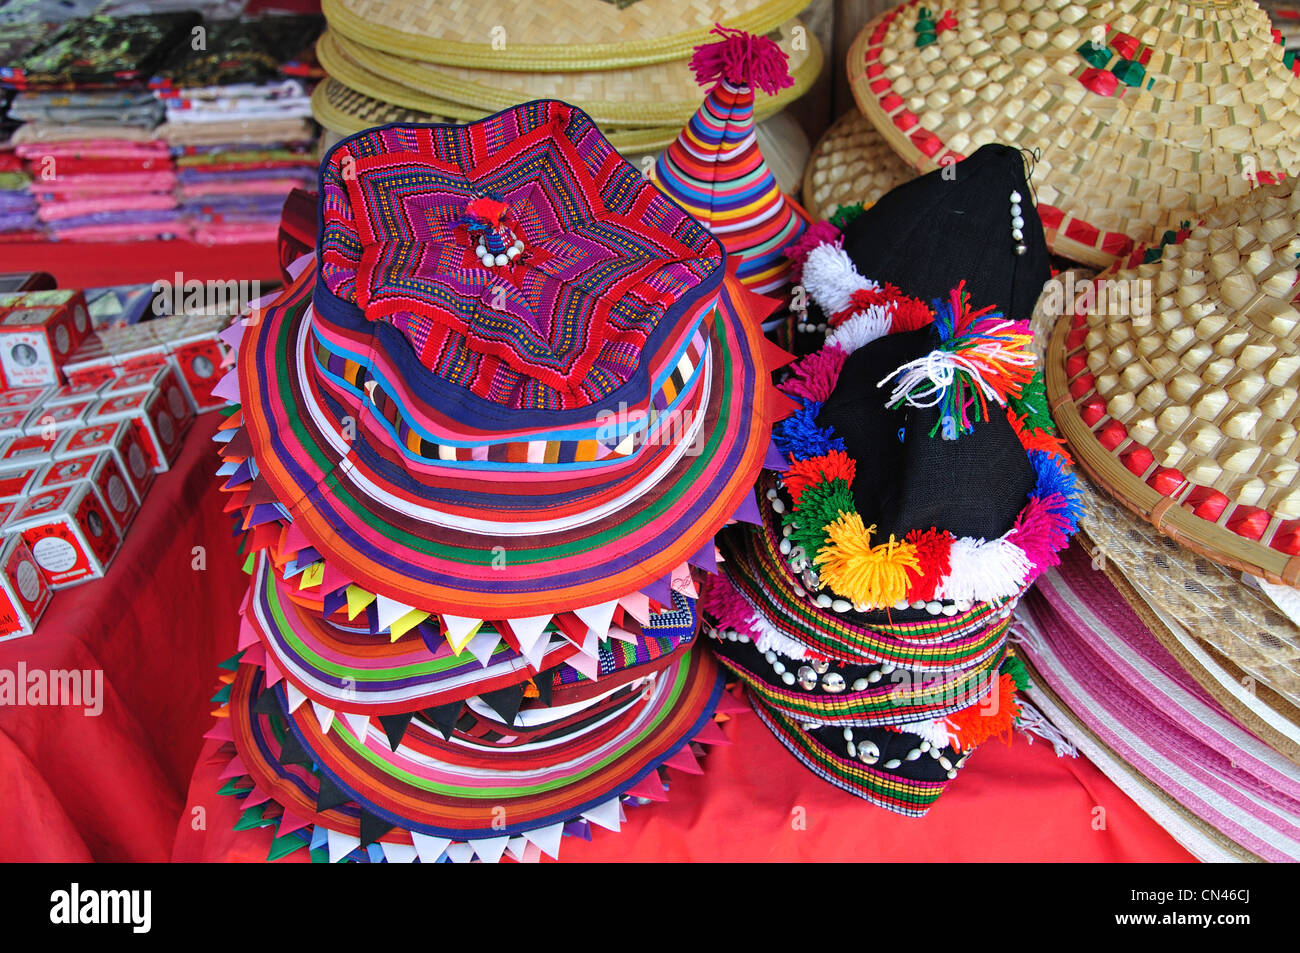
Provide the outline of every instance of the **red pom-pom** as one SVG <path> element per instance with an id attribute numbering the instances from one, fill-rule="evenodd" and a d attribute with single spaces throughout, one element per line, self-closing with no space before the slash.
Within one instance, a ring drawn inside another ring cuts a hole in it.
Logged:
<path id="1" fill-rule="evenodd" d="M 486 197 L 478 197 L 469 202 L 466 209 L 467 215 L 487 221 L 490 225 L 500 225 L 506 214 L 508 207 L 506 203 Z"/>
<path id="2" fill-rule="evenodd" d="M 905 541 L 915 546 L 919 570 L 911 580 L 907 595 L 908 602 L 932 601 L 937 588 L 950 571 L 950 556 L 953 537 L 948 533 L 933 528 L 925 531 L 914 530 L 905 535 Z"/>
<path id="3" fill-rule="evenodd" d="M 932 323 L 934 319 L 934 314 L 931 308 L 918 299 L 906 296 L 900 296 L 896 302 L 893 316 L 892 333 L 916 330 Z"/>
<path id="4" fill-rule="evenodd" d="M 855 462 L 842 450 L 797 461 L 782 475 L 797 509 L 803 492 L 809 484 L 824 481 L 828 482 L 837 478 L 842 479 L 851 487 L 855 477 Z"/>

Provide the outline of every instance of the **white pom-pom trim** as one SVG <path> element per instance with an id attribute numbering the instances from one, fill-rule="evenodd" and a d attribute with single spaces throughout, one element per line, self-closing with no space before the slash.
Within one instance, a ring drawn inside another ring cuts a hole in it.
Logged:
<path id="1" fill-rule="evenodd" d="M 887 306 L 873 305 L 862 311 L 857 312 L 833 330 L 826 338 L 827 345 L 838 345 L 850 354 L 879 338 L 888 335 L 892 327 L 894 305 Z"/>
<path id="2" fill-rule="evenodd" d="M 879 286 L 877 282 L 862 277 L 857 271 L 851 259 L 837 244 L 824 243 L 809 251 L 803 267 L 801 283 L 808 293 L 828 316 L 843 311 L 851 305 L 852 294 L 859 290 L 877 290 Z"/>

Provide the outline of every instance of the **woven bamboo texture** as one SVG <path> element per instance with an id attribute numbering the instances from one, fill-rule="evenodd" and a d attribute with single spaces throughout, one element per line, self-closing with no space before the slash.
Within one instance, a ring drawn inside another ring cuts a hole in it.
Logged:
<path id="1" fill-rule="evenodd" d="M 418 3 L 407 0 L 323 0 L 322 9 L 331 28 L 348 38 L 378 50 L 423 61 L 474 68 L 534 71 L 581 71 L 619 68 L 686 58 L 693 47 L 705 41 L 714 23 L 763 34 L 793 17 L 808 5 L 809 0 L 547 0 L 546 4 L 513 0 L 440 0 Z"/>
<path id="2" fill-rule="evenodd" d="M 1296 585 L 1300 559 L 1287 555 L 1300 527 L 1300 438 L 1300 315 L 1293 302 L 1300 289 L 1295 261 L 1300 251 L 1300 195 L 1291 182 L 1258 188 L 1247 197 L 1214 209 L 1182 241 L 1165 245 L 1160 260 L 1103 273 L 1091 305 L 1081 301 L 1077 316 L 1055 327 L 1048 353 L 1048 392 L 1054 411 L 1079 463 L 1122 502 L 1185 544 L 1225 564 L 1290 585 Z M 1110 289 L 1128 289 L 1130 308 L 1122 309 Z"/>
<path id="3" fill-rule="evenodd" d="M 366 82 L 363 76 L 379 76 L 439 101 L 455 103 L 464 108 L 490 113 L 530 99 L 557 98 L 581 108 L 602 126 L 683 126 L 697 109 L 703 96 L 686 59 L 616 70 L 576 72 L 514 72 L 491 69 L 472 69 L 418 61 L 375 50 L 335 32 L 327 31 L 318 42 L 318 55 L 327 70 L 360 90 Z M 804 94 L 819 75 L 824 57 L 815 36 L 797 19 L 778 26 L 772 34 L 789 57 L 794 84 L 771 97 L 759 92 L 756 96 L 756 115 L 763 117 L 774 113 Z"/>
<path id="4" fill-rule="evenodd" d="M 939 13 L 951 6 L 955 25 L 918 47 L 920 0 L 912 0 L 867 24 L 849 51 L 848 72 L 860 108 L 906 161 L 925 172 L 996 140 L 1040 153 L 1033 181 L 1051 250 L 1065 257 L 1102 268 L 1128 252 L 1133 242 L 1150 242 L 1218 202 L 1246 193 L 1256 172 L 1300 174 L 1300 80 L 1287 69 L 1265 13 L 1250 0 L 1201 0 L 1197 2 L 1030 0 L 964 0 L 933 6 Z"/>
<path id="5" fill-rule="evenodd" d="M 802 197 L 804 206 L 814 218 L 826 219 L 841 205 L 857 203 L 872 204 L 894 187 L 915 177 L 915 171 L 901 159 L 868 121 L 855 110 L 839 118 L 816 144 L 803 176 Z"/>

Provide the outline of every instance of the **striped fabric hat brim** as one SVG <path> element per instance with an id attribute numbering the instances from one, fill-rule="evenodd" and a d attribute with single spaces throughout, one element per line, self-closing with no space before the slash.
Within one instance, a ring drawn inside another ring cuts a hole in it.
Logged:
<path id="1" fill-rule="evenodd" d="M 449 742 L 414 720 L 395 752 L 381 730 L 372 724 L 365 738 L 358 738 L 350 726 L 337 719 L 325 735 L 308 705 L 284 716 L 285 697 L 280 687 L 273 688 L 289 730 L 318 764 L 320 772 L 366 812 L 405 831 L 459 840 L 502 837 L 567 821 L 635 787 L 710 723 L 723 687 L 717 669 L 706 653 L 687 653 L 608 722 L 574 736 L 557 751 L 545 745 L 533 753 L 512 749 L 508 756 L 456 734 Z M 261 669 L 244 664 L 236 677 L 230 705 L 233 737 L 244 769 L 258 789 L 294 813 L 355 836 L 359 831 L 359 812 L 346 806 L 319 814 L 316 810 L 317 780 L 306 771 L 283 768 L 273 750 L 271 718 L 251 710 L 265 688 Z"/>
<path id="2" fill-rule="evenodd" d="M 711 321 L 712 384 L 698 446 L 660 448 L 678 456 L 637 493 L 636 487 L 561 482 L 560 501 L 549 501 L 546 467 L 513 485 L 478 483 L 456 496 L 454 482 L 463 475 L 449 472 L 446 480 L 414 475 L 390 462 L 369 442 L 363 420 L 354 419 L 356 441 L 345 440 L 342 408 L 332 408 L 315 387 L 314 361 L 301 350 L 308 333 L 305 304 L 290 290 L 287 303 L 270 305 L 243 331 L 238 371 L 245 426 L 260 476 L 322 556 L 351 574 L 358 584 L 417 608 L 480 617 L 509 617 L 590 605 L 617 598 L 655 582 L 696 554 L 743 502 L 765 457 L 771 421 L 785 410 L 770 384 L 758 317 L 771 303 L 750 294 L 729 278 Z M 547 503 L 561 515 L 541 535 L 533 524 L 545 520 Z M 512 504 L 507 496 L 485 495 L 489 489 L 514 491 Z M 609 514 L 594 519 L 602 506 Z"/>

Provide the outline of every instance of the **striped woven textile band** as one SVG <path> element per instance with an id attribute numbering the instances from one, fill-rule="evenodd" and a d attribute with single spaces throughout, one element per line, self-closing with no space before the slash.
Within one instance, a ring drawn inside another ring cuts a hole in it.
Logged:
<path id="1" fill-rule="evenodd" d="M 786 716 L 756 703 L 755 711 L 780 742 L 807 768 L 822 779 L 871 803 L 897 813 L 914 817 L 924 816 L 950 782 L 941 772 L 935 780 L 921 780 L 904 777 L 889 771 L 869 766 L 856 759 L 837 753 Z M 876 729 L 870 735 L 877 745 L 882 741 L 891 742 L 900 749 L 920 744 L 921 739 L 915 736 Z M 921 763 L 932 760 L 924 757 Z"/>
<path id="2" fill-rule="evenodd" d="M 943 672 L 924 672 L 893 666 L 823 665 L 819 680 L 810 677 L 806 688 L 797 679 L 800 674 L 813 671 L 810 663 L 784 659 L 778 673 L 752 641 L 741 642 L 713 635 L 712 647 L 721 664 L 741 679 L 763 706 L 795 719 L 831 725 L 902 725 L 941 718 L 970 707 L 988 694 L 991 682 L 996 679 L 1011 621 L 1007 620 L 994 628 L 998 634 L 997 653 L 966 669 Z M 780 676 L 798 666 L 795 683 L 787 684 Z"/>
<path id="3" fill-rule="evenodd" d="M 604 721 L 567 738 L 563 764 L 545 744 L 513 747 L 508 759 L 472 735 L 455 734 L 448 740 L 415 719 L 394 752 L 380 727 L 372 723 L 362 737 L 348 724 L 337 718 L 324 734 L 308 704 L 288 713 L 282 687 L 274 687 L 270 715 L 259 701 L 266 689 L 261 668 L 242 664 L 234 682 L 229 708 L 232 739 L 241 755 L 231 772 L 251 776 L 254 787 L 295 815 L 357 838 L 363 812 L 393 829 L 461 841 L 508 836 L 569 821 L 633 789 L 710 724 L 723 686 L 716 666 L 705 653 L 686 653 L 641 693 L 616 707 Z M 282 765 L 277 751 L 290 734 L 318 769 Z M 322 778 L 342 794 L 341 806 L 317 811 Z"/>
<path id="4" fill-rule="evenodd" d="M 850 621 L 856 614 L 818 605 L 791 575 L 791 571 L 780 554 L 772 527 L 765 520 L 763 532 L 726 531 L 718 538 L 726 560 L 725 579 L 717 579 L 716 586 L 730 585 L 755 613 L 759 613 L 778 633 L 807 647 L 809 654 L 844 661 L 890 662 L 918 669 L 939 671 L 965 668 L 985 660 L 997 651 L 999 625 L 1009 618 L 1014 603 L 978 603 L 952 616 L 928 616 L 862 626 Z M 883 614 L 904 616 L 902 612 Z"/>

